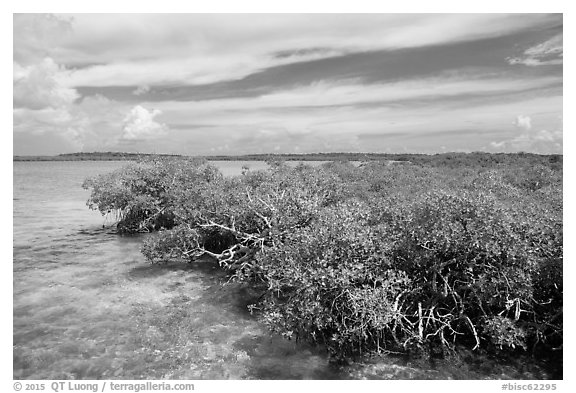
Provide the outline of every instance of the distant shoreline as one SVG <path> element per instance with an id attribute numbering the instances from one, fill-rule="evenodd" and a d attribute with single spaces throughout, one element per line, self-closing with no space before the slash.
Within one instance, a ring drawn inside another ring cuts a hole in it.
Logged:
<path id="1" fill-rule="evenodd" d="M 133 161 L 146 158 L 155 158 L 153 157 L 181 159 L 198 158 L 205 159 L 209 161 L 264 161 L 273 160 L 296 161 L 416 161 L 423 158 L 430 157 L 440 158 L 444 157 L 448 159 L 451 157 L 498 157 L 522 155 L 526 156 L 555 157 L 564 157 L 560 154 L 541 155 L 533 153 L 489 153 L 485 152 L 459 153 L 420 154 L 400 153 L 319 153 L 297 154 L 254 154 L 235 156 L 228 156 L 224 155 L 214 156 L 190 156 L 163 154 L 114 153 L 112 152 L 95 152 L 93 153 L 78 153 L 62 154 L 54 156 L 13 156 L 13 161 Z"/>

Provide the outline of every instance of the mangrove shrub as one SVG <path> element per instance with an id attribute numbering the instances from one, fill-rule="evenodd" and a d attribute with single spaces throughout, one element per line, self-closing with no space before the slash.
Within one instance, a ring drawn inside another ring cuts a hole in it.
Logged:
<path id="1" fill-rule="evenodd" d="M 562 193 L 562 172 L 558 160 L 541 160 L 531 169 L 523 155 L 516 165 L 513 154 L 504 160 L 475 159 L 482 165 L 401 165 L 373 162 L 357 167 L 347 163 L 331 163 L 316 168 L 275 163 L 266 171 L 245 170 L 241 176 L 225 177 L 205 162 L 181 160 L 141 162 L 87 181 L 84 185 L 93 190 L 88 204 L 104 213 L 118 211 L 118 230 L 128 232 L 160 230 L 145 241 L 142 251 L 152 264 L 175 260 L 191 263 L 208 254 L 237 281 L 250 286 L 261 294 L 250 309 L 273 330 L 287 337 L 322 344 L 336 357 L 383 351 L 449 353 L 459 346 L 496 351 L 524 351 L 539 354 L 562 350 L 562 260 L 563 256 Z"/>

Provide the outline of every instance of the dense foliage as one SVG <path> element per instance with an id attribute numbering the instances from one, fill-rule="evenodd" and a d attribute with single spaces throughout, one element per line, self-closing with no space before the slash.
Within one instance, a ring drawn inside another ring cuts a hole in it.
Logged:
<path id="1" fill-rule="evenodd" d="M 337 357 L 384 350 L 444 355 L 459 346 L 497 351 L 528 351 L 535 354 L 562 353 L 562 264 L 563 246 L 561 158 L 537 156 L 536 161 L 521 155 L 509 155 L 500 163 L 487 155 L 466 161 L 459 156 L 457 165 L 442 165 L 436 160 L 409 165 L 392 165 L 386 162 L 367 162 L 358 167 L 348 163 L 330 163 L 319 167 L 289 166 L 281 162 L 271 162 L 268 171 L 247 171 L 240 177 L 223 177 L 213 166 L 201 161 L 155 160 L 133 164 L 111 174 L 88 180 L 84 185 L 93 191 L 88 205 L 104 213 L 118 212 L 118 228 L 125 232 L 161 230 L 145 242 L 142 253 L 154 264 L 174 259 L 191 262 L 206 254 L 216 259 L 237 280 L 261 292 L 257 302 L 249 307 L 272 329 L 283 335 L 322 344 Z"/>

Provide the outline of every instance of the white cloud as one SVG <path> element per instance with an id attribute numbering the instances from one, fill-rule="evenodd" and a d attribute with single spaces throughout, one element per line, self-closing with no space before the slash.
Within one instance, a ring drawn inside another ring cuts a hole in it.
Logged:
<path id="1" fill-rule="evenodd" d="M 562 153 L 563 143 L 563 136 L 561 120 L 556 122 L 556 126 L 561 127 L 552 131 L 544 129 L 534 129 L 531 117 L 519 115 L 516 119 L 514 123 L 521 132 L 505 140 L 491 142 L 490 145 L 493 150 L 507 152 L 516 152 L 521 151 L 530 152 L 534 152 L 542 154 L 555 154 Z"/>
<path id="2" fill-rule="evenodd" d="M 153 138 L 166 134 L 168 130 L 168 126 L 164 124 L 155 121 L 154 118 L 162 113 L 160 110 L 156 109 L 150 111 L 139 105 L 132 108 L 125 118 L 121 138 L 123 140 L 139 140 Z"/>
<path id="3" fill-rule="evenodd" d="M 525 51 L 525 54 L 530 56 L 539 57 L 550 55 L 556 55 L 562 57 L 563 55 L 563 34 L 561 33 L 557 35 L 542 43 L 530 48 Z"/>
<path id="4" fill-rule="evenodd" d="M 23 66 L 14 61 L 13 81 L 13 128 L 15 135 L 25 139 L 32 135 L 52 137 L 55 144 L 62 144 L 65 140 L 66 148 L 80 151 L 86 148 L 101 148 L 113 145 L 117 142 L 118 132 L 122 126 L 122 116 L 117 112 L 123 105 L 100 96 L 85 97 L 80 100 L 80 96 L 75 89 L 63 86 L 61 82 L 62 76 L 66 74 L 67 70 L 57 64 L 50 58 L 45 58 L 35 63 Z M 54 150 L 55 146 L 45 146 L 49 151 Z"/>
<path id="5" fill-rule="evenodd" d="M 510 139 L 491 143 L 491 147 L 497 151 L 508 152 L 517 152 L 521 151 L 530 152 L 534 152 L 542 154 L 561 154 L 563 147 L 563 134 L 561 130 L 547 131 L 549 130 L 541 130 L 537 131 L 528 131 Z"/>
<path id="6" fill-rule="evenodd" d="M 23 67 L 19 63 L 14 63 L 13 89 L 13 100 L 15 108 L 43 109 L 46 108 L 58 108 L 65 107 L 73 103 L 79 96 L 75 89 L 62 86 L 59 80 L 66 71 L 64 68 L 60 67 L 50 58 L 46 58 L 36 64 Z"/>
<path id="7" fill-rule="evenodd" d="M 122 128 L 123 120 L 126 109 L 119 103 L 100 96 L 85 97 L 79 102 L 68 107 L 36 109 L 22 108 L 14 108 L 13 121 L 15 135 L 49 135 L 65 139 L 77 151 L 85 149 L 94 150 L 109 150 L 117 145 L 119 132 Z"/>
<path id="8" fill-rule="evenodd" d="M 92 66 L 70 72 L 64 82 L 69 86 L 147 86 L 165 84 L 199 85 L 240 79 L 267 68 L 302 61 L 318 59 L 325 57 L 327 52 L 312 52 L 285 57 L 278 57 L 268 54 L 257 55 L 243 54 L 221 54 L 203 57 L 194 57 L 185 59 L 177 58 L 161 58 L 150 60 L 131 61 L 123 62 L 119 61 L 109 64 Z"/>
<path id="9" fill-rule="evenodd" d="M 151 120 L 147 123 L 134 118 L 131 124 L 123 122 L 127 108 L 122 104 L 100 96 L 85 97 L 81 99 L 76 89 L 63 85 L 62 81 L 66 79 L 70 71 L 56 62 L 52 56 L 60 50 L 59 45 L 70 31 L 70 24 L 68 20 L 50 15 L 14 15 L 13 112 L 14 135 L 23 141 L 36 137 L 59 144 L 65 144 L 62 148 L 67 150 L 102 149 L 112 148 L 118 145 L 121 133 L 128 138 L 138 134 L 145 135 L 147 131 L 158 131 L 158 124 Z M 48 151 L 58 150 L 57 146 L 45 146 Z M 151 119 L 158 113 L 152 112 Z"/>
<path id="10" fill-rule="evenodd" d="M 562 141 L 562 131 L 558 130 L 553 131 L 541 130 L 538 132 L 533 136 L 534 140 L 546 142 L 555 142 Z"/>
<path id="11" fill-rule="evenodd" d="M 49 135 L 53 137 L 61 137 L 70 145 L 81 151 L 83 145 L 80 131 L 76 126 L 77 119 L 68 112 L 67 109 L 57 108 L 47 108 L 36 110 L 25 108 L 14 109 L 13 115 L 14 135 L 32 135 L 36 136 Z"/>
<path id="12" fill-rule="evenodd" d="M 53 129 L 64 128 L 69 125 L 73 118 L 73 117 L 66 108 L 47 108 L 39 109 L 17 108 L 13 110 L 14 131 L 17 132 L 25 131 L 38 134 L 44 133 Z"/>
<path id="13" fill-rule="evenodd" d="M 302 61 L 330 57 L 345 53 L 375 50 L 407 48 L 442 44 L 496 36 L 550 23 L 557 17 L 540 14 L 518 15 L 494 14 L 344 14 L 338 15 L 290 14 L 260 15 L 242 14 L 230 15 L 220 14 L 198 15 L 101 15 L 75 14 L 74 34 L 65 41 L 58 52 L 58 61 L 65 64 L 97 63 L 77 69 L 67 82 L 69 86 L 152 85 L 164 83 L 178 83 L 192 85 L 239 79 L 265 68 Z M 102 21 L 105 16 L 106 29 L 102 29 Z M 292 53 L 287 56 L 277 56 L 282 53 Z"/>
<path id="14" fill-rule="evenodd" d="M 528 58 L 512 58 L 508 59 L 509 63 L 512 64 L 522 64 L 528 66 L 554 65 L 559 65 L 563 64 L 563 60 L 562 59 L 540 60 L 536 58 L 530 57 L 526 57 Z"/>
<path id="15" fill-rule="evenodd" d="M 51 57 L 53 52 L 64 39 L 69 36 L 72 30 L 72 23 L 69 17 L 60 17 L 50 14 L 13 14 L 13 39 L 14 61 L 20 64 L 26 65 L 36 63 L 47 57 Z"/>
<path id="16" fill-rule="evenodd" d="M 174 123 L 185 123 L 193 117 L 197 123 L 226 125 L 228 121 L 232 125 L 244 122 L 246 118 L 275 119 L 285 119 L 290 116 L 286 113 L 298 108 L 304 117 L 308 117 L 312 112 L 319 113 L 324 111 L 333 112 L 335 119 L 343 109 L 337 107 L 371 105 L 378 105 L 377 112 L 381 115 L 393 108 L 400 111 L 399 104 L 414 105 L 411 101 L 426 100 L 431 102 L 464 95 L 484 95 L 488 96 L 550 86 L 562 81 L 559 77 L 545 77 L 537 79 L 518 79 L 482 78 L 471 80 L 454 77 L 437 77 L 398 82 L 366 85 L 351 81 L 336 83 L 324 82 L 271 93 L 256 97 L 222 99 L 188 102 L 179 102 L 167 101 L 156 103 Z M 296 127 L 303 127 L 297 123 Z"/>
<path id="17" fill-rule="evenodd" d="M 523 129 L 529 131 L 532 127 L 531 122 L 531 118 L 530 116 L 518 115 L 515 120 L 513 124 L 517 126 L 518 128 Z"/>
<path id="18" fill-rule="evenodd" d="M 520 113 L 538 114 L 538 127 L 554 129 L 558 115 L 562 109 L 562 96 L 530 96 L 512 100 L 494 100 L 491 93 L 481 100 L 469 105 L 465 99 L 444 100 L 445 96 L 432 96 L 435 90 L 458 97 L 462 94 L 473 93 L 481 87 L 473 83 L 458 84 L 456 79 L 441 80 L 415 80 L 413 86 L 409 83 L 373 85 L 350 84 L 346 85 L 320 84 L 253 98 L 222 99 L 206 101 L 184 102 L 165 101 L 153 104 L 163 111 L 163 118 L 180 125 L 195 124 L 190 129 L 180 128 L 179 135 L 183 140 L 188 137 L 195 141 L 193 147 L 201 154 L 203 147 L 207 150 L 225 140 L 233 139 L 236 152 L 256 151 L 277 146 L 288 146 L 297 142 L 309 150 L 321 151 L 325 149 L 345 151 L 351 149 L 371 151 L 387 147 L 394 150 L 397 145 L 389 145 L 396 139 L 357 141 L 356 137 L 361 134 L 384 136 L 388 134 L 412 135 L 411 146 L 433 142 L 455 147 L 455 139 L 471 150 L 477 150 L 494 139 L 495 135 L 512 138 L 517 137 L 518 129 L 510 120 Z M 529 86 L 537 81 L 518 81 L 514 84 L 498 79 L 488 79 L 490 85 L 506 89 L 511 86 Z M 476 130 L 475 136 L 468 139 L 458 136 L 461 130 Z M 425 142 L 421 138 L 436 132 L 450 132 L 441 137 L 432 137 Z M 496 92 L 496 87 L 486 87 L 482 90 Z M 395 101 L 395 96 L 408 100 L 404 102 Z"/>
<path id="19" fill-rule="evenodd" d="M 287 146 L 297 146 L 304 151 L 363 149 L 379 149 L 378 143 L 369 146 L 357 138 L 358 133 L 377 135 L 389 133 L 415 134 L 446 130 L 455 132 L 471 125 L 486 130 L 504 129 L 508 138 L 502 144 L 538 143 L 543 146 L 556 146 L 562 139 L 556 126 L 538 122 L 537 112 L 561 114 L 561 92 L 551 98 L 551 88 L 539 98 L 526 91 L 560 85 L 562 77 L 501 78 L 483 75 L 468 79 L 449 76 L 381 84 L 363 84 L 357 81 L 319 83 L 253 97 L 189 102 L 165 101 L 151 104 L 144 101 L 134 107 L 98 96 L 78 98 L 76 86 L 139 86 L 132 93 L 143 99 L 156 84 L 191 85 L 238 79 L 269 67 L 358 51 L 420 47 L 501 35 L 557 21 L 558 16 L 477 14 L 461 15 L 194 15 L 86 15 L 75 16 L 74 31 L 71 35 L 69 18 L 34 16 L 14 19 L 14 129 L 17 135 L 59 135 L 72 141 L 77 148 L 113 150 L 119 146 L 150 146 L 182 152 L 192 145 L 196 154 L 230 143 L 232 153 L 273 150 L 285 151 Z M 523 61 L 548 62 L 560 55 L 561 39 L 529 48 Z M 511 102 L 486 101 L 480 97 L 472 107 L 460 96 L 489 97 L 518 92 Z M 531 117 L 518 117 L 516 129 L 510 121 L 517 113 L 529 113 Z M 181 124 L 170 131 L 170 138 L 154 138 L 166 134 L 169 129 L 167 123 Z M 478 146 L 476 139 L 470 146 Z"/>
<path id="20" fill-rule="evenodd" d="M 507 59 L 510 64 L 522 64 L 528 66 L 555 65 L 563 64 L 563 34 L 561 33 L 544 42 L 529 48 L 524 51 L 524 57 L 515 57 Z"/>
<path id="21" fill-rule="evenodd" d="M 220 54 L 233 52 L 254 54 L 270 53 L 281 50 L 299 50 L 305 48 L 321 48 L 376 49 L 417 47 L 499 35 L 549 23 L 558 19 L 557 16 L 541 14 L 137 14 L 75 14 L 74 33 L 64 45 L 70 50 L 61 56 L 84 56 L 83 61 L 112 61 L 120 59 L 142 59 L 144 53 L 154 52 L 159 56 L 186 58 L 191 54 L 206 55 Z M 102 29 L 103 19 L 107 29 Z"/>
<path id="22" fill-rule="evenodd" d="M 134 95 L 139 96 L 148 93 L 150 90 L 150 86 L 146 85 L 143 85 L 138 87 L 131 93 Z"/>

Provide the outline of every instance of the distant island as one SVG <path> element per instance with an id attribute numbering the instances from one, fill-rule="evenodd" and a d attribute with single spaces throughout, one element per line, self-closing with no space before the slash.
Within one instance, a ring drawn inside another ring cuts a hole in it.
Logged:
<path id="1" fill-rule="evenodd" d="M 530 153 L 490 153 L 482 152 L 460 153 L 456 152 L 432 154 L 402 153 L 359 153 L 347 152 L 325 153 L 289 154 L 258 154 L 238 155 L 190 156 L 171 154 L 152 154 L 117 152 L 79 152 L 75 153 L 60 154 L 53 156 L 13 156 L 13 161 L 135 161 L 154 157 L 178 159 L 201 158 L 210 161 L 376 161 L 409 162 L 413 164 L 457 166 L 463 164 L 474 163 L 483 166 L 506 163 L 520 159 L 535 162 L 563 163 L 563 155 L 559 154 L 545 155 Z"/>
<path id="2" fill-rule="evenodd" d="M 116 152 L 79 152 L 77 153 L 69 153 L 50 156 L 14 156 L 13 161 L 112 161 L 137 160 L 156 157 L 165 158 L 179 158 L 183 159 L 192 158 L 200 158 L 212 161 L 265 161 L 272 160 L 295 161 L 357 161 L 380 160 L 388 160 L 407 161 L 416 156 L 427 156 L 423 154 L 398 154 L 376 153 L 318 153 L 296 154 L 258 154 L 236 155 L 191 156 L 172 154 L 160 154 L 138 153 Z"/>
<path id="3" fill-rule="evenodd" d="M 13 161 L 122 161 L 137 160 L 152 157 L 170 157 L 175 158 L 184 156 L 179 155 L 161 154 L 147 154 L 137 153 L 115 152 L 80 152 L 76 153 L 69 153 L 52 156 L 13 156 Z"/>

